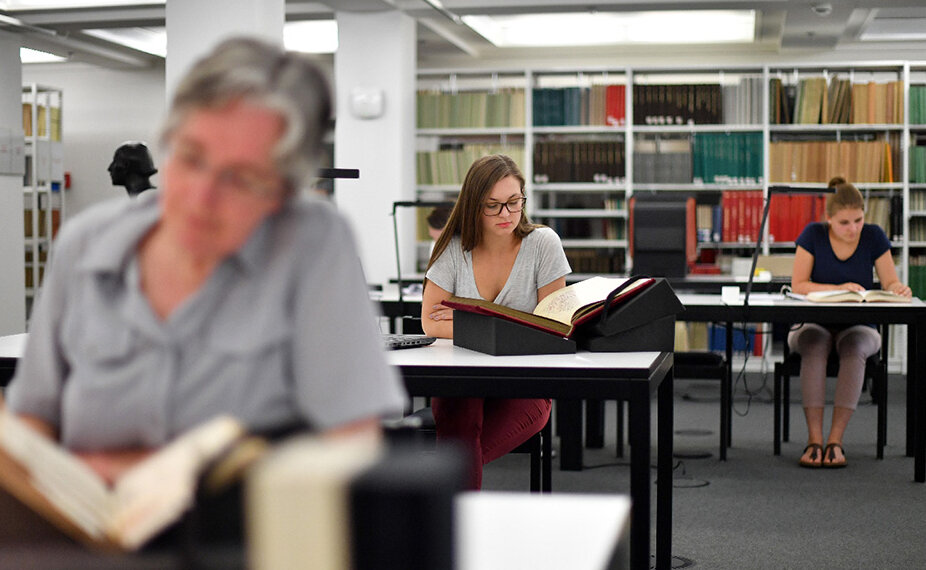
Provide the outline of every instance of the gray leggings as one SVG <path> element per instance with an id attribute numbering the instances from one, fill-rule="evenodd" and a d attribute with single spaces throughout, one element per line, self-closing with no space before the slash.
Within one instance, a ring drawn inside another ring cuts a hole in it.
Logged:
<path id="1" fill-rule="evenodd" d="M 800 372 L 803 403 L 804 408 L 823 407 L 825 402 L 825 388 L 826 366 L 828 356 L 834 344 L 839 355 L 839 368 L 833 405 L 854 410 L 857 406 L 863 383 L 866 359 L 880 350 L 881 338 L 877 330 L 867 325 L 856 325 L 843 329 L 828 329 L 814 323 L 806 323 L 788 334 L 788 344 L 791 350 L 801 355 L 801 367 Z"/>

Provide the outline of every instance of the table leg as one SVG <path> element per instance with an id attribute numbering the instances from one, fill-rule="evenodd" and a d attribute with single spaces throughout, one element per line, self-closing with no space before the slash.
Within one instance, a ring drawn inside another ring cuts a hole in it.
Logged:
<path id="1" fill-rule="evenodd" d="M 917 353 L 916 348 L 916 344 L 920 335 L 917 334 L 918 325 L 912 324 L 907 327 L 908 334 L 907 345 L 906 399 L 906 444 L 905 453 L 907 457 L 913 457 L 915 453 L 916 421 L 917 400 L 916 399 L 916 370 L 917 362 L 916 357 Z"/>
<path id="2" fill-rule="evenodd" d="M 582 428 L 582 400 L 557 399 L 557 423 L 560 439 L 560 470 L 581 471 L 582 467 L 583 453 Z"/>
<path id="3" fill-rule="evenodd" d="M 630 492 L 632 504 L 630 533 L 631 551 L 631 568 L 648 568 L 650 561 L 650 509 L 651 477 L 650 473 L 651 447 L 651 429 L 650 394 L 644 389 L 636 389 L 629 400 L 630 477 Z M 671 474 L 668 482 L 671 490 Z"/>
<path id="4" fill-rule="evenodd" d="M 585 425 L 585 444 L 587 448 L 600 449 L 604 447 L 604 428 L 605 402 L 602 400 L 585 400 L 585 407 L 586 418 Z"/>
<path id="5" fill-rule="evenodd" d="M 926 482 L 926 389 L 922 384 L 926 363 L 926 351 L 922 350 L 921 344 L 926 336 L 926 322 L 920 318 L 911 328 L 915 330 L 911 334 L 914 353 L 913 367 L 916 401 L 915 418 L 914 422 L 915 428 L 915 455 L 914 459 L 915 469 L 915 481 L 921 483 Z M 908 376 L 910 371 L 908 366 Z"/>
<path id="6" fill-rule="evenodd" d="M 673 380 L 674 372 L 670 369 L 663 380 L 658 389 L 658 436 L 657 480 L 656 543 L 656 569 L 671 569 L 673 481 L 673 437 L 674 423 Z"/>

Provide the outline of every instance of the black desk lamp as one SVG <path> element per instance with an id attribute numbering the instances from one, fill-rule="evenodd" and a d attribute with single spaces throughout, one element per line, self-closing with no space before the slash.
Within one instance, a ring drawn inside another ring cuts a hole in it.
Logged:
<path id="1" fill-rule="evenodd" d="M 392 212 L 394 235 L 396 265 L 398 288 L 399 316 L 405 317 L 403 287 L 401 275 L 401 270 L 399 240 L 397 226 L 397 209 L 401 207 L 444 207 L 451 208 L 455 205 L 453 201 L 399 201 L 393 202 Z"/>
<path id="2" fill-rule="evenodd" d="M 768 196 L 766 200 L 759 228 L 756 246 L 753 254 L 750 271 L 748 275 L 743 305 L 744 309 L 744 322 L 748 320 L 747 316 L 748 310 L 748 301 L 751 291 L 758 257 L 762 242 L 769 211 L 772 196 L 776 194 L 811 194 L 815 195 L 831 193 L 835 193 L 835 188 L 830 187 L 826 188 L 815 188 L 784 186 L 770 186 L 768 190 Z"/>

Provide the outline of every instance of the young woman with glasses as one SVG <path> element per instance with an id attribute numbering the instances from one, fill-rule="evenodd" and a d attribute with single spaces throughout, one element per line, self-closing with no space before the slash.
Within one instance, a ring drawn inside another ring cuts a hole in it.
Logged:
<path id="1" fill-rule="evenodd" d="M 559 238 L 552 229 L 531 223 L 525 213 L 524 177 L 512 159 L 503 155 L 492 155 L 481 158 L 472 164 L 464 180 L 459 197 L 447 223 L 433 250 L 425 277 L 422 307 L 422 323 L 425 334 L 446 338 L 453 338 L 453 311 L 440 303 L 452 295 L 483 299 L 524 311 L 532 311 L 538 302 L 552 292 L 565 286 L 565 276 L 571 271 Z M 437 429 L 438 441 L 454 440 L 462 443 L 472 455 L 468 484 L 474 489 L 481 488 L 483 465 L 510 452 L 542 429 L 550 415 L 551 401 L 546 399 L 433 398 L 432 403 Z"/>

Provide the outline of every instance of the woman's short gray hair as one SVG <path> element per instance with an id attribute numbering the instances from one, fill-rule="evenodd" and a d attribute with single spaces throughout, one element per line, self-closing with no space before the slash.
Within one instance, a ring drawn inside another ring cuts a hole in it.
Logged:
<path id="1" fill-rule="evenodd" d="M 250 103 L 278 112 L 284 117 L 285 130 L 274 152 L 277 165 L 290 193 L 295 192 L 314 177 L 322 147 L 322 140 L 328 128 L 332 105 L 328 83 L 323 74 L 307 56 L 294 52 L 287 52 L 268 42 L 251 38 L 233 38 L 220 43 L 211 53 L 199 60 L 180 82 L 173 97 L 161 136 L 162 144 L 169 143 L 169 139 L 192 110 L 220 107 L 236 99 L 244 98 Z"/>

